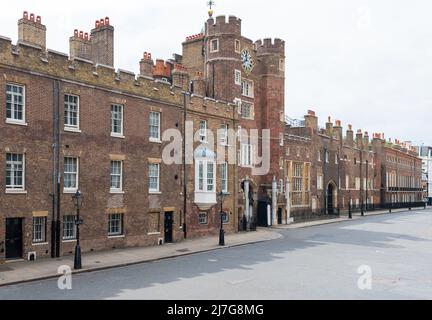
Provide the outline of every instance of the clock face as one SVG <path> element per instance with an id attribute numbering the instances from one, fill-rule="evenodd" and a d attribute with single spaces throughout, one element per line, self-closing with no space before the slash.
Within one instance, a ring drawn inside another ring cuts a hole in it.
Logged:
<path id="1" fill-rule="evenodd" d="M 241 56 L 242 65 L 244 70 L 249 73 L 251 72 L 254 66 L 254 62 L 252 57 L 248 50 L 247 51 L 246 49 L 242 51 Z"/>

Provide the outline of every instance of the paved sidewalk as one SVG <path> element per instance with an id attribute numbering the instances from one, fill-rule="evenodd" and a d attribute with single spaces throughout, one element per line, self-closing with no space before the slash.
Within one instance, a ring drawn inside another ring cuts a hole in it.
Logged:
<path id="1" fill-rule="evenodd" d="M 272 229 L 294 229 L 312 227 L 314 226 L 338 223 L 346 221 L 355 220 L 361 219 L 370 216 L 390 214 L 388 210 L 381 210 L 379 211 L 369 211 L 365 212 L 365 217 L 362 217 L 360 212 L 353 213 L 353 219 L 349 219 L 347 214 L 341 214 L 340 218 L 327 219 L 295 223 L 288 225 L 283 225 L 272 227 Z M 408 209 L 393 209 L 391 213 L 410 212 Z M 413 208 L 412 211 L 424 210 L 422 208 Z"/>
<path id="2" fill-rule="evenodd" d="M 211 237 L 187 240 L 178 243 L 152 247 L 122 249 L 100 252 L 86 253 L 82 255 L 83 269 L 75 273 L 89 272 L 130 265 L 166 259 L 209 251 L 221 249 L 218 245 L 218 237 Z M 0 287 L 2 286 L 37 280 L 53 278 L 61 276 L 57 273 L 59 267 L 65 265 L 70 266 L 73 270 L 73 256 L 68 256 L 57 259 L 43 259 L 33 262 L 23 261 L 6 263 L 0 266 Z M 226 248 L 267 241 L 277 239 L 283 237 L 273 230 L 259 228 L 257 232 L 233 234 L 225 236 Z"/>

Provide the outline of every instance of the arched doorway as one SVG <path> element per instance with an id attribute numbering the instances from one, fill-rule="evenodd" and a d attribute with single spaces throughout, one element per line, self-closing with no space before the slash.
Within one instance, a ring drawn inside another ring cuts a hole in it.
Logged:
<path id="1" fill-rule="evenodd" d="M 335 209 L 337 206 L 337 188 L 336 184 L 332 181 L 328 184 L 327 191 L 327 214 L 332 215 L 336 214 Z"/>

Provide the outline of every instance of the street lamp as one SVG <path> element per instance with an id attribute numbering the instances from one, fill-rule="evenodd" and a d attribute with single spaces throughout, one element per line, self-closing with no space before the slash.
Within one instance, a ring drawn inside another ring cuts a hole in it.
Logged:
<path id="1" fill-rule="evenodd" d="M 219 245 L 221 246 L 225 246 L 225 240 L 224 236 L 225 232 L 223 228 L 224 223 L 223 222 L 223 218 L 225 213 L 223 211 L 223 207 L 224 199 L 226 195 L 222 190 L 218 195 L 219 198 L 221 203 L 220 214 L 220 218 L 221 222 L 219 238 Z"/>
<path id="2" fill-rule="evenodd" d="M 80 210 L 82 206 L 83 198 L 82 194 L 78 191 L 72 196 L 72 200 L 74 204 L 77 213 L 75 222 L 76 228 L 76 243 L 74 261 L 74 270 L 78 270 L 82 268 L 81 257 L 80 238 L 80 235 L 79 228 L 82 223 L 83 225 L 83 221 L 84 220 L 80 219 Z"/>
<path id="3" fill-rule="evenodd" d="M 349 209 L 348 213 L 349 215 L 349 219 L 350 219 L 354 218 L 352 216 L 352 210 L 351 203 L 352 201 L 351 190 L 349 190 L 349 201 L 348 205 Z"/>

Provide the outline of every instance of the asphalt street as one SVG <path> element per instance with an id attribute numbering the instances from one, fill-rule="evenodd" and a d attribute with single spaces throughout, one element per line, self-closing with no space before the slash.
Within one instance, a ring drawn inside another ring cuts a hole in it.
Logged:
<path id="1" fill-rule="evenodd" d="M 55 279 L 0 288 L 0 300 L 15 299 L 173 299 L 191 300 L 200 299 L 220 300 L 243 299 L 265 300 L 270 299 L 282 300 L 299 299 L 432 299 L 432 210 L 408 212 L 367 217 L 363 219 L 301 229 L 274 231 L 282 234 L 283 238 L 267 242 L 188 256 L 156 262 L 72 276 L 72 290 L 60 290 Z"/>

